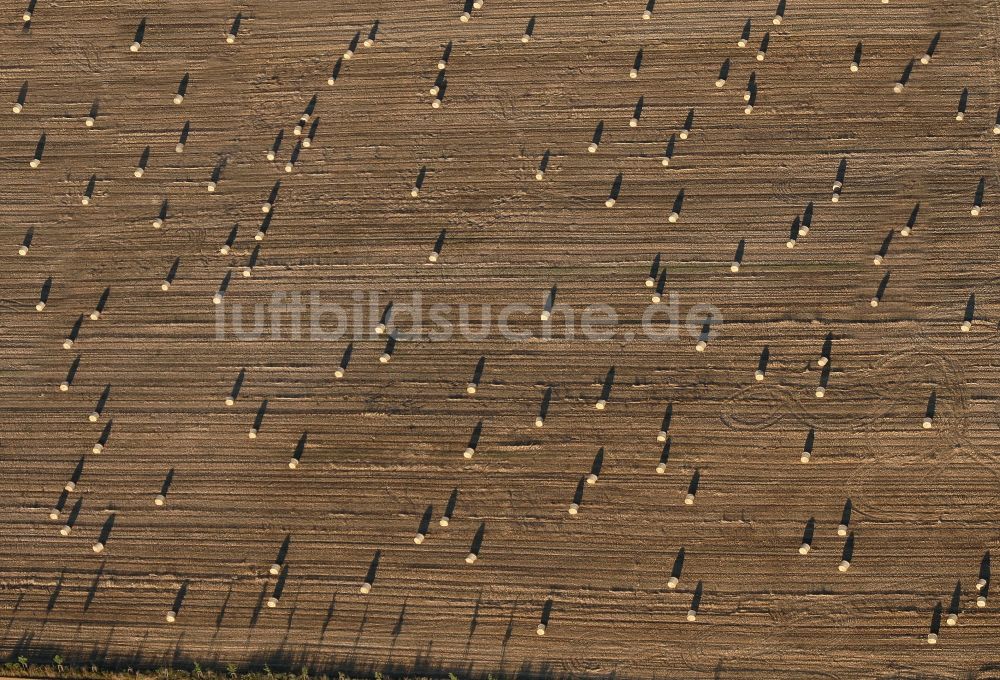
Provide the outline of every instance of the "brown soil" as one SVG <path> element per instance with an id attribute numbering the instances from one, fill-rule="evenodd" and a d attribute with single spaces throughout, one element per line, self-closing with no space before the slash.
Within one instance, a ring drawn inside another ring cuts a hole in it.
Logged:
<path id="1" fill-rule="evenodd" d="M 489 0 L 464 24 L 456 0 L 243 2 L 38 0 L 29 30 L 23 30 L 24 1 L 0 0 L 0 177 L 0 353 L 0 653 L 40 660 L 142 666 L 207 664 L 425 673 L 651 677 L 995 677 L 1000 594 L 978 609 L 975 586 L 984 552 L 1000 557 L 998 139 L 991 131 L 1000 101 L 1000 6 L 993 0 L 790 0 L 781 26 L 773 25 L 775 2 L 658 2 L 650 21 L 641 20 L 644 1 Z M 423 304 L 527 305 L 511 322 L 530 339 L 400 340 L 389 364 L 366 318 L 345 378 L 332 377 L 348 340 L 217 337 L 217 313 L 270 302 L 275 291 L 346 304 L 357 291 L 400 303 L 419 291 Z M 695 305 L 714 305 L 723 315 L 705 352 L 695 352 L 701 312 L 672 341 L 633 336 L 650 299 L 642 281 L 659 251 L 683 319 Z M 541 308 L 553 283 L 561 306 L 611 305 L 619 318 L 610 340 L 542 336 Z M 314 93 L 319 127 L 291 174 L 282 170 L 297 139 L 291 130 Z M 278 178 L 283 184 L 252 278 L 241 276 L 263 216 L 259 207 Z M 354 35 L 379 19 L 375 46 L 359 47 L 332 87 L 326 81 Z M 566 510 L 600 446 L 606 450 L 602 474 L 573 517 Z M 926 644 L 937 602 L 946 613 L 961 581 L 959 626 L 942 624 L 937 646 Z M 292 535 L 279 605 L 266 607 L 278 579 L 267 572 L 286 534 Z M 855 546 L 849 571 L 837 571 L 845 541 L 836 529 L 849 497 Z M 672 402 L 672 448 L 665 474 L 657 474 L 660 420 Z M 437 60 L 452 40 L 443 107 L 430 107 Z M 789 224 L 813 200 L 812 230 L 788 250 Z M 819 357 L 827 333 L 834 337 L 827 394 L 818 399 Z M 693 106 L 694 128 L 665 168 L 659 160 Z M 57 520 L 48 515 L 82 454 L 86 465 Z M 61 343 L 110 285 L 102 318 L 85 320 L 72 350 Z M 754 111 L 746 116 L 741 94 L 752 70 L 759 84 Z M 610 366 L 617 374 L 607 410 L 594 409 Z M 371 594 L 358 592 L 376 550 L 382 557 Z M 437 524 L 453 488 L 461 490 L 450 527 Z M 246 436 L 262 399 L 270 404 L 257 440 Z M 849 162 L 840 202 L 830 201 L 840 159 Z M 473 460 L 461 455 L 479 420 L 485 425 Z M 427 541 L 412 542 L 428 504 L 434 507 Z M 247 378 L 233 407 L 222 403 L 242 367 Z M 477 395 L 465 391 L 480 356 L 487 360 Z M 811 553 L 797 552 L 809 518 L 817 522 Z M 676 590 L 666 585 L 680 548 L 687 554 Z M 971 332 L 959 331 L 970 292 L 977 296 Z M 871 263 L 889 229 L 896 231 L 884 265 Z M 554 390 L 543 429 L 533 423 L 548 386 Z M 979 178 L 987 180 L 982 215 L 970 216 Z M 90 550 L 111 515 L 115 523 L 101 555 Z M 108 383 L 111 394 L 98 423 L 87 418 Z M 695 469 L 702 475 L 693 507 L 682 502 Z M 286 465 L 304 431 L 309 433 L 298 470 Z M 152 503 L 170 469 L 176 470 L 163 508 Z M 58 532 L 81 497 L 80 515 L 69 538 Z M 766 380 L 753 380 L 763 346 L 771 352 Z M 184 583 L 188 589 L 174 624 L 164 618 Z M 921 427 L 930 392 L 938 396 L 932 429 Z M 918 59 L 903 93 L 892 88 L 911 58 Z M 704 587 L 696 622 L 685 619 L 698 583 Z M 441 228 L 448 231 L 439 263 L 427 261 Z M 110 418 L 115 422 L 103 453 L 90 452 Z M 617 173 L 624 175 L 616 206 L 603 205 Z M 886 271 L 892 276 L 879 307 L 868 305 Z M 809 428 L 816 429 L 811 463 L 799 462 Z M 687 193 L 678 223 L 666 221 L 680 189 Z M 899 234 L 917 201 L 922 205 L 911 237 Z M 479 561 L 463 560 L 485 521 Z M 211 301 L 227 271 L 233 275 L 222 306 Z M 81 363 L 68 392 L 58 390 L 75 356 Z M 148 22 L 140 51 L 128 51 L 141 18 Z M 28 167 L 42 132 L 47 139 L 40 168 Z M 286 136 L 274 163 L 264 157 L 282 127 Z M 234 223 L 240 226 L 231 255 L 218 254 Z M 970 90 L 965 121 L 954 120 L 962 88 Z M 741 271 L 729 271 L 739 240 L 747 241 Z M 942 36 L 929 65 L 918 61 L 937 31 Z M 235 44 L 224 40 L 237 11 L 244 17 Z M 205 189 L 221 158 L 227 161 L 215 193 Z M 534 632 L 548 599 L 552 604 L 545 637 Z M 766 60 L 753 59 L 765 29 L 771 32 Z M 605 128 L 597 154 L 586 149 L 600 120 Z M 865 41 L 861 69 L 848 70 L 858 40 Z M 159 285 L 177 257 L 181 261 L 169 292 Z M 53 280 L 45 310 L 34 310 L 46 278 Z M 748 47 L 735 45 L 748 16 L 753 24 Z M 627 77 L 638 48 L 645 49 L 638 79 Z M 22 113 L 10 112 L 24 81 L 29 87 Z M 151 149 L 144 177 L 132 176 L 146 145 Z M 173 150 L 186 120 L 191 130 L 183 154 Z M 91 206 L 80 205 L 91 174 L 97 176 Z M 171 101 L 185 72 L 190 78 L 182 104 Z M 645 103 L 638 127 L 627 125 L 639 96 Z M 732 65 L 724 88 L 713 85 L 727 57 Z M 170 206 L 162 229 L 151 226 L 165 198 Z M 551 157 L 542 182 L 533 176 L 546 149 Z M 93 129 L 83 125 L 95 98 L 100 105 Z M 423 166 L 427 173 L 418 198 L 409 191 Z M 17 253 L 27 230 L 34 232 L 27 257 Z M 520 40 L 535 15 L 532 40 Z"/>

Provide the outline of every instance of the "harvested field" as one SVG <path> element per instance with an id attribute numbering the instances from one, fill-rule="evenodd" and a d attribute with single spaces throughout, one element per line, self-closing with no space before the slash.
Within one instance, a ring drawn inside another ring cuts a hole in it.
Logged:
<path id="1" fill-rule="evenodd" d="M 488 0 L 461 22 L 462 0 L 241 2 L 36 0 L 25 24 L 25 2 L 0 1 L 0 407 L 0 656 L 113 667 L 220 666 L 419 675 L 663 678 L 989 678 L 1000 674 L 998 596 L 989 596 L 989 553 L 1000 549 L 1000 220 L 1000 4 L 995 0 L 788 0 L 776 24 L 776 0 L 659 2 L 644 20 L 645 0 Z M 603 448 L 597 484 L 585 482 Z M 663 270 L 662 303 L 651 304 Z"/>

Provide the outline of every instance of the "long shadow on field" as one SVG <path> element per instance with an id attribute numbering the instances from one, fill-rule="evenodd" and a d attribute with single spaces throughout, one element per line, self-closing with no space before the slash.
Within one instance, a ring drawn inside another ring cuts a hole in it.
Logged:
<path id="1" fill-rule="evenodd" d="M 88 611 L 92 604 L 96 595 L 98 587 L 106 565 L 106 561 L 103 560 L 88 591 L 87 597 L 84 604 L 83 609 L 84 613 Z"/>
<path id="2" fill-rule="evenodd" d="M 46 608 L 46 612 L 51 612 L 55 606 L 63 586 L 65 575 L 65 571 L 64 569 L 60 571 L 59 576 L 48 601 Z"/>
<path id="3" fill-rule="evenodd" d="M 267 592 L 267 583 L 264 583 L 252 613 L 249 626 L 252 629 L 256 627 L 265 599 Z"/>
<path id="4" fill-rule="evenodd" d="M 469 652 L 473 636 L 478 625 L 479 614 L 482 602 L 482 591 L 480 588 L 472 614 L 468 635 L 465 648 L 464 656 L 467 657 Z"/>
<path id="5" fill-rule="evenodd" d="M 321 629 L 320 642 L 321 644 L 324 640 L 328 629 L 336 610 L 337 596 L 339 594 L 335 592 L 328 607 L 324 621 Z"/>

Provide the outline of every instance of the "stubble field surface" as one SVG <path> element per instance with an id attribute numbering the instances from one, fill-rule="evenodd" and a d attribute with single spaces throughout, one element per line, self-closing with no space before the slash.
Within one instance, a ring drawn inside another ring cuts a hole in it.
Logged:
<path id="1" fill-rule="evenodd" d="M 995 0 L 789 0 L 778 26 L 773 2 L 659 2 L 645 21 L 643 1 L 489 0 L 462 23 L 462 3 L 446 0 L 247 3 L 39 0 L 26 29 L 22 3 L 0 0 L 0 528 L 0 655 L 126 666 L 308 667 L 324 671 L 645 678 L 998 677 L 999 594 L 976 606 L 983 555 L 1000 547 L 1000 277 L 998 273 L 1000 6 Z M 379 363 L 387 341 L 372 330 L 390 300 L 401 333 L 415 293 L 426 324 L 433 304 L 454 326 L 448 337 L 400 337 L 388 363 Z M 649 335 L 652 289 L 643 285 L 657 252 L 668 275 Z M 566 511 L 603 446 L 603 467 L 573 516 Z M 429 93 L 448 41 L 452 41 L 441 107 Z M 790 225 L 813 202 L 810 231 L 787 248 Z M 661 475 L 658 431 L 671 404 L 670 453 Z M 362 44 L 377 19 L 377 36 L 329 77 L 357 33 Z M 278 179 L 282 186 L 261 241 L 262 205 Z M 284 165 L 317 118 L 314 138 L 287 173 Z M 609 322 L 590 335 L 581 328 L 584 311 Z M 549 325 L 539 319 L 554 284 L 557 308 Z M 611 367 L 615 377 L 605 410 L 595 408 Z M 317 101 L 301 137 L 292 132 L 314 94 Z M 743 92 L 755 71 L 754 111 L 745 114 Z M 705 351 L 695 351 L 707 313 L 714 321 Z M 371 593 L 359 593 L 376 553 L 380 556 Z M 256 440 L 247 437 L 263 399 L 268 405 Z M 842 159 L 848 164 L 837 203 L 831 192 Z M 343 378 L 333 376 L 350 341 L 354 350 Z M 438 524 L 454 489 L 458 496 L 448 527 Z M 108 384 L 112 388 L 96 423 L 87 420 Z M 233 405 L 223 403 L 242 369 L 246 376 Z M 479 421 L 482 431 L 472 459 L 462 456 Z M 466 391 L 481 356 L 486 358 L 475 395 Z M 808 555 L 799 551 L 810 518 L 816 523 Z M 437 263 L 427 260 L 443 228 L 447 233 Z M 902 93 L 892 91 L 911 59 L 916 60 Z M 946 625 L 958 582 L 958 626 Z M 98 320 L 88 317 L 107 287 L 111 291 Z M 288 535 L 280 576 L 268 573 Z M 810 462 L 800 461 L 809 430 L 815 431 Z M 431 505 L 426 541 L 412 540 Z M 754 377 L 765 346 L 770 354 L 762 382 Z M 850 498 L 849 539 L 837 533 Z M 677 135 L 669 167 L 660 163 L 671 135 Z M 695 471 L 700 475 L 693 505 L 684 504 Z M 969 91 L 964 121 L 955 120 L 964 87 Z M 740 240 L 746 242 L 738 273 L 730 269 Z M 219 252 L 235 224 L 238 232 L 228 256 Z M 927 644 L 941 603 L 939 642 Z M 465 560 L 482 525 L 477 562 Z M 84 456 L 75 489 L 60 496 Z M 341 336 L 332 304 L 347 310 Z M 534 422 L 551 386 L 543 428 Z M 145 17 L 141 49 L 128 49 Z M 971 330 L 960 329 L 974 293 Z M 164 505 L 153 504 L 173 469 Z M 830 364 L 817 364 L 830 333 Z M 620 172 L 616 205 L 604 205 Z M 283 128 L 275 161 L 264 157 Z M 287 464 L 306 434 L 297 469 Z M 883 264 L 872 263 L 892 229 Z M 940 30 L 930 63 L 919 61 Z M 971 215 L 983 177 L 982 212 Z M 231 273 L 221 305 L 211 299 Z M 597 152 L 586 148 L 603 120 Z M 837 570 L 851 539 L 850 568 Z M 877 308 L 869 303 L 891 271 Z M 684 190 L 679 220 L 667 219 Z M 910 236 L 900 233 L 920 203 Z M 160 286 L 179 257 L 169 291 Z M 29 167 L 44 132 L 40 165 Z M 251 278 L 242 271 L 259 245 Z M 71 348 L 62 344 L 85 315 Z M 102 451 L 91 450 L 113 420 Z M 237 40 L 225 38 L 239 12 Z M 748 46 L 736 45 L 749 18 Z M 754 58 L 767 31 L 766 58 Z M 860 69 L 849 68 L 861 40 Z"/>

